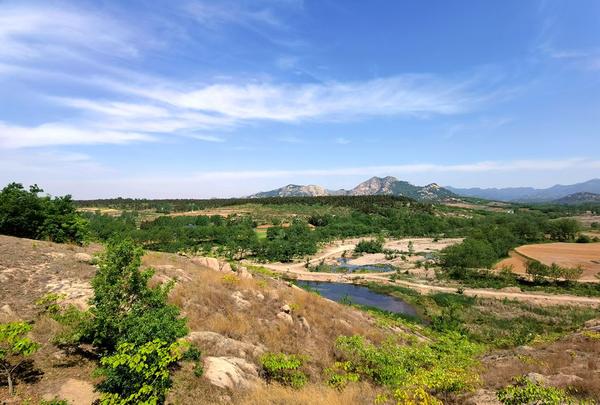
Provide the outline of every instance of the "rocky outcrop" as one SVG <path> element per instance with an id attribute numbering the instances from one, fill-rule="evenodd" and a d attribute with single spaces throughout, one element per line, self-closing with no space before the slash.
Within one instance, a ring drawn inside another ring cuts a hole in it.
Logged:
<path id="1" fill-rule="evenodd" d="M 235 307 L 239 310 L 244 310 L 248 309 L 251 305 L 251 302 L 246 299 L 241 291 L 234 291 L 230 296 L 234 301 Z"/>
<path id="2" fill-rule="evenodd" d="M 90 255 L 89 254 L 80 252 L 81 253 L 76 253 L 74 256 L 75 260 L 76 260 L 79 262 L 90 264 L 93 264 L 93 257 Z"/>
<path id="3" fill-rule="evenodd" d="M 255 365 L 241 358 L 233 357 L 206 357 L 204 360 L 204 377 L 212 384 L 221 388 L 234 389 L 247 389 L 259 383 L 258 370 Z"/>
<path id="4" fill-rule="evenodd" d="M 263 354 L 267 349 L 261 345 L 255 345 L 230 338 L 227 337 L 215 332 L 207 331 L 196 331 L 190 333 L 186 339 L 191 342 L 197 344 L 205 350 L 210 350 L 210 352 L 221 356 L 232 355 L 243 358 L 250 357 L 256 358 Z"/>

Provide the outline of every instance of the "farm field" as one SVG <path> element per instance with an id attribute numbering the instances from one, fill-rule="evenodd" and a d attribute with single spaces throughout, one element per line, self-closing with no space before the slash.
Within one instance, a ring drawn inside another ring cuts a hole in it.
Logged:
<path id="1" fill-rule="evenodd" d="M 513 272 L 520 274 L 525 274 L 527 259 L 533 259 L 547 265 L 554 263 L 564 267 L 574 267 L 581 266 L 584 271 L 579 281 L 594 282 L 600 282 L 596 276 L 600 273 L 600 243 L 558 243 L 534 244 L 521 246 L 516 248 L 510 252 L 510 257 L 503 260 L 498 263 L 494 268 L 499 269 L 505 266 L 512 266 Z"/>

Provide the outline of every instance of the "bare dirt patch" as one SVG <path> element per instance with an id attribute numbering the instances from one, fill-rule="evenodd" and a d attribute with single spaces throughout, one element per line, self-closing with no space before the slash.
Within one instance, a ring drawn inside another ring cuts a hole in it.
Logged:
<path id="1" fill-rule="evenodd" d="M 537 260 L 547 265 L 554 263 L 564 267 L 573 267 L 580 266 L 585 270 L 580 281 L 600 281 L 596 276 L 600 271 L 600 243 L 550 243 L 546 244 L 534 244 L 521 246 L 515 249 L 515 252 L 527 258 Z"/>

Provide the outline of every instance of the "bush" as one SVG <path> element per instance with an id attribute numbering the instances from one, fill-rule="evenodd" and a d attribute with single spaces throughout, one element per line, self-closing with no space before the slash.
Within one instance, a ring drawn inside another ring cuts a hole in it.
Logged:
<path id="1" fill-rule="evenodd" d="M 2 374 L 6 376 L 6 380 L 8 384 L 9 396 L 14 394 L 13 385 L 16 379 L 19 368 L 22 365 L 26 358 L 36 352 L 39 348 L 39 345 L 26 336 L 32 329 L 31 325 L 24 322 L 10 322 L 0 324 L 0 366 L 2 369 Z"/>
<path id="2" fill-rule="evenodd" d="M 515 384 L 506 387 L 498 391 L 497 394 L 499 401 L 506 405 L 518 405 L 537 404 L 552 405 L 575 404 L 573 398 L 569 397 L 565 391 L 558 388 L 544 386 L 534 383 L 523 377 L 516 378 Z"/>
<path id="3" fill-rule="evenodd" d="M 274 381 L 286 386 L 290 386 L 297 389 L 302 387 L 307 383 L 308 379 L 305 373 L 301 371 L 301 367 L 303 366 L 305 359 L 300 356 L 291 354 L 287 355 L 283 353 L 267 353 L 260 358 L 265 379 L 269 382 Z"/>
<path id="4" fill-rule="evenodd" d="M 373 240 L 363 240 L 359 241 L 354 249 L 355 253 L 365 253 L 370 254 L 379 253 L 383 253 L 384 242 L 383 238 L 378 238 Z"/>
<path id="5" fill-rule="evenodd" d="M 342 336 L 337 339 L 336 348 L 345 360 L 344 373 L 357 374 L 378 384 L 399 390 L 399 396 L 404 395 L 411 397 L 417 391 L 442 393 L 461 392 L 474 387 L 478 378 L 475 368 L 477 361 L 475 356 L 482 351 L 479 345 L 470 342 L 463 336 L 454 332 L 439 336 L 438 340 L 432 344 L 420 343 L 407 345 L 389 340 L 378 346 L 366 342 L 362 336 L 356 336 L 348 337 Z"/>
<path id="6" fill-rule="evenodd" d="M 442 251 L 441 261 L 443 268 L 487 268 L 491 267 L 498 257 L 493 247 L 486 240 L 482 240 L 471 238 L 466 238 L 461 244 L 453 245 L 446 248 Z"/>
<path id="7" fill-rule="evenodd" d="M 575 241 L 577 243 L 591 243 L 592 241 L 592 240 L 589 236 L 584 234 L 580 234 Z"/>
<path id="8" fill-rule="evenodd" d="M 567 280 L 575 280 L 582 276 L 583 268 L 580 266 L 573 268 L 569 268 L 560 266 L 555 263 L 549 266 L 535 260 L 531 260 L 527 262 L 526 272 L 533 277 L 534 281 L 540 282 L 547 278 L 554 280 L 564 279 Z"/>
<path id="9" fill-rule="evenodd" d="M 100 403 L 108 405 L 117 404 L 121 405 L 132 404 L 152 404 L 163 403 L 167 391 L 171 385 L 169 369 L 172 365 L 182 358 L 181 344 L 177 343 L 169 344 L 158 339 L 137 346 L 131 343 L 120 343 L 115 354 L 102 358 L 100 362 L 102 367 L 98 372 L 106 378 L 98 387 L 102 393 Z"/>
<path id="10" fill-rule="evenodd" d="M 153 274 L 153 270 L 140 271 L 142 249 L 131 240 L 127 239 L 122 241 L 113 240 L 107 244 L 106 252 L 100 257 L 100 267 L 92 281 L 94 291 L 90 311 L 92 318 L 87 337 L 96 347 L 105 352 L 113 352 L 118 345 L 125 342 L 140 346 L 157 338 L 169 345 L 187 334 L 186 320 L 179 317 L 179 309 L 175 306 L 167 303 L 167 297 L 173 283 L 151 288 L 147 284 Z"/>

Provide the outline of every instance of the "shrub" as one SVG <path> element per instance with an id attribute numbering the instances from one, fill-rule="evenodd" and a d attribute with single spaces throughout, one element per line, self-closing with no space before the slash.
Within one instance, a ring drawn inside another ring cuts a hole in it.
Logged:
<path id="1" fill-rule="evenodd" d="M 98 372 L 106 378 L 98 387 L 102 393 L 100 403 L 106 405 L 117 404 L 121 405 L 134 404 L 152 404 L 163 403 L 167 392 L 171 385 L 169 369 L 172 365 L 182 358 L 182 348 L 180 343 L 169 344 L 157 339 L 138 346 L 131 343 L 119 343 L 116 353 L 110 356 L 103 357 L 100 361 L 102 367 Z"/>
<path id="2" fill-rule="evenodd" d="M 14 390 L 13 385 L 15 381 L 19 368 L 24 362 L 26 358 L 36 352 L 39 348 L 39 344 L 33 341 L 26 336 L 32 329 L 31 325 L 23 322 L 0 323 L 0 368 L 5 376 L 8 386 L 9 395 L 14 395 Z"/>
<path id="3" fill-rule="evenodd" d="M 592 240 L 589 236 L 584 234 L 580 234 L 575 241 L 577 243 L 591 243 L 592 241 Z"/>
<path id="4" fill-rule="evenodd" d="M 260 361 L 263 369 L 264 376 L 268 382 L 273 381 L 277 382 L 283 385 L 290 386 L 294 388 L 300 388 L 306 384 L 308 379 L 305 373 L 301 371 L 305 359 L 301 356 L 291 354 L 287 355 L 283 353 L 267 353 L 261 357 Z"/>
<path id="5" fill-rule="evenodd" d="M 368 253 L 366 254 L 383 253 L 383 248 L 384 242 L 382 238 L 378 238 L 373 240 L 363 240 L 359 241 L 354 249 L 355 253 Z"/>
<path id="6" fill-rule="evenodd" d="M 536 404 L 553 405 L 574 404 L 575 402 L 565 391 L 558 388 L 544 386 L 534 383 L 523 377 L 516 378 L 515 384 L 506 387 L 498 391 L 497 394 L 499 401 L 506 405 L 519 405 Z"/>
<path id="7" fill-rule="evenodd" d="M 179 310 L 176 306 L 167 304 L 168 293 L 172 287 L 172 283 L 151 288 L 147 284 L 153 274 L 153 270 L 140 271 L 142 249 L 129 239 L 121 241 L 113 240 L 108 243 L 106 251 L 100 260 L 100 267 L 92 281 L 94 291 L 90 311 L 92 318 L 87 338 L 99 349 L 110 353 L 121 343 L 127 342 L 138 345 L 157 339 L 170 344 L 187 333 L 186 320 L 179 317 Z"/>
<path id="8" fill-rule="evenodd" d="M 356 373 L 362 378 L 367 378 L 378 384 L 399 390 L 409 396 L 420 390 L 427 392 L 459 392 L 472 388 L 478 380 L 475 368 L 477 362 L 475 357 L 481 350 L 480 346 L 470 342 L 463 336 L 454 332 L 440 336 L 436 342 L 429 344 L 419 342 L 409 346 L 389 340 L 378 346 L 368 343 L 360 336 L 346 337 L 342 336 L 337 339 L 336 346 L 347 363 L 344 369 L 345 373 Z"/>

